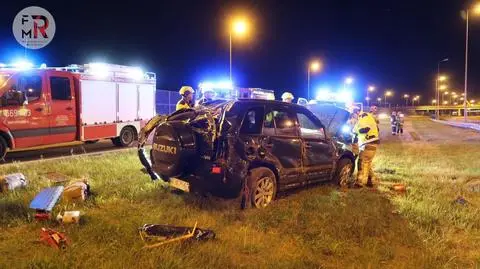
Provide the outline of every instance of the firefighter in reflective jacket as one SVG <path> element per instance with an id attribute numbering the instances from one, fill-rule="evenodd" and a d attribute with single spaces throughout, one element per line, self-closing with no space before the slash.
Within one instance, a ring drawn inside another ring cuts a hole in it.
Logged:
<path id="1" fill-rule="evenodd" d="M 360 151 L 359 155 L 358 166 L 358 172 L 357 176 L 356 185 L 360 187 L 366 186 L 373 187 L 373 181 L 375 180 L 373 170 L 373 165 L 372 163 L 376 153 L 379 142 L 379 136 L 378 127 L 375 118 L 369 113 L 364 112 L 359 115 L 358 121 L 354 128 L 354 132 L 358 137 L 358 143 Z"/>
<path id="2" fill-rule="evenodd" d="M 178 110 L 192 108 L 193 106 L 192 99 L 193 101 L 193 95 L 194 91 L 192 87 L 188 86 L 182 86 L 179 92 L 179 93 L 182 97 L 178 102 L 176 105 L 176 110 Z"/>

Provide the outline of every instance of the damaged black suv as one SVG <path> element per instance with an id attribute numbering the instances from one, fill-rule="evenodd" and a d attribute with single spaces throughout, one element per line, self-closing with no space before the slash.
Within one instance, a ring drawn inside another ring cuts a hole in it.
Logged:
<path id="1" fill-rule="evenodd" d="M 180 110 L 167 117 L 155 129 L 151 154 L 151 160 L 153 171 L 175 188 L 185 191 L 207 192 L 217 196 L 234 198 L 242 195 L 242 206 L 266 207 L 275 197 L 277 192 L 311 183 L 325 181 L 346 182 L 353 172 L 355 156 L 334 136 L 342 124 L 332 125 L 333 117 L 340 115 L 335 111 L 332 117 L 320 112 L 328 122 L 328 127 L 310 110 L 302 106 L 275 101 L 245 99 L 233 101 L 213 101 L 200 108 Z M 348 118 L 348 112 L 342 114 L 340 122 L 345 123 Z"/>

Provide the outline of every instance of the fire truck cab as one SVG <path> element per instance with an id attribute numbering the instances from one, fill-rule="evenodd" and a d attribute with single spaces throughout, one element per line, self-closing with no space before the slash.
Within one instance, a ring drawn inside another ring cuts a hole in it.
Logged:
<path id="1" fill-rule="evenodd" d="M 137 139 L 140 129 L 147 120 L 155 116 L 155 99 L 156 79 L 154 73 L 146 73 L 135 67 L 96 63 L 82 65 L 71 65 L 66 67 L 48 68 L 44 66 L 40 68 L 20 68 L 0 66 L 0 158 L 4 157 L 7 151 L 29 150 L 75 143 L 94 142 L 103 139 L 111 139 L 116 146 L 129 146 Z"/>

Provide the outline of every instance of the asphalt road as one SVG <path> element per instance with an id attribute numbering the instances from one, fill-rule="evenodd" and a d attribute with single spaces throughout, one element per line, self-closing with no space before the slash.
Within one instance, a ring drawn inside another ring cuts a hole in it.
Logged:
<path id="1" fill-rule="evenodd" d="M 391 129 L 388 120 L 383 120 L 381 123 L 381 136 L 382 140 L 391 141 L 400 141 L 406 143 L 422 142 L 433 143 L 444 143 L 467 142 L 480 142 L 480 132 L 469 129 L 459 128 L 431 121 L 428 117 L 408 117 L 405 119 L 404 134 L 399 136 L 395 136 L 391 135 Z"/>

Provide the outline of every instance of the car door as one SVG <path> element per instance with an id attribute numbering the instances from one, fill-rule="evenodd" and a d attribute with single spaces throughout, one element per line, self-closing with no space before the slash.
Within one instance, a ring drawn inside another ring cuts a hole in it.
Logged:
<path id="1" fill-rule="evenodd" d="M 44 76 L 44 72 L 38 71 L 26 71 L 18 73 L 11 78 L 6 86 L 6 92 L 1 96 L 2 102 L 0 119 L 12 134 L 15 144 L 15 148 L 25 148 L 39 146 L 45 144 L 49 133 L 48 111 L 46 106 L 45 91 L 46 88 Z M 26 102 L 22 104 L 18 102 L 18 99 L 13 97 L 18 93 L 22 93 L 25 96 Z"/>
<path id="2" fill-rule="evenodd" d="M 291 185 L 303 182 L 305 179 L 302 172 L 302 142 L 299 136 L 297 122 L 295 112 L 291 110 L 288 106 L 268 106 L 265 116 L 262 133 L 264 137 L 263 141 L 263 145 L 276 160 L 281 171 L 281 175 L 280 184 Z"/>
<path id="3" fill-rule="evenodd" d="M 303 142 L 303 152 L 302 156 L 304 172 L 308 181 L 316 181 L 330 178 L 330 174 L 334 166 L 334 159 L 335 149 L 333 144 L 326 136 L 324 127 L 316 117 L 306 110 L 297 110 L 297 116 L 299 124 L 300 135 Z"/>
<path id="4" fill-rule="evenodd" d="M 48 82 L 50 91 L 49 98 L 49 121 L 50 135 L 48 138 L 48 143 L 51 144 L 56 143 L 71 142 L 76 140 L 77 130 L 77 125 L 76 104 L 74 96 L 73 78 L 70 74 L 62 72 L 50 71 L 48 75 Z"/>

